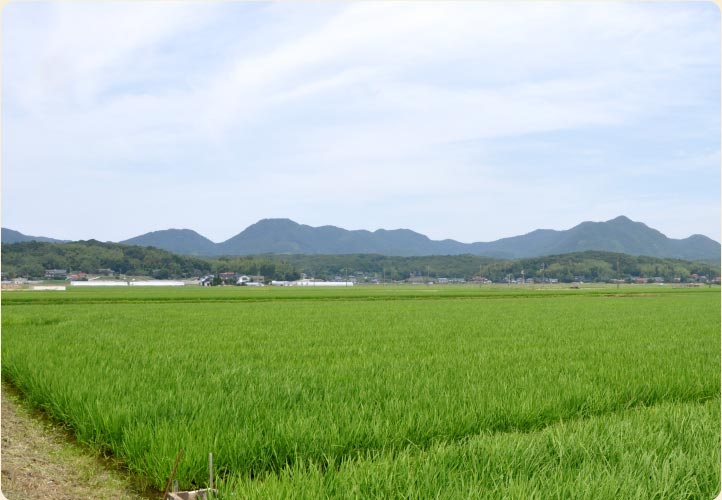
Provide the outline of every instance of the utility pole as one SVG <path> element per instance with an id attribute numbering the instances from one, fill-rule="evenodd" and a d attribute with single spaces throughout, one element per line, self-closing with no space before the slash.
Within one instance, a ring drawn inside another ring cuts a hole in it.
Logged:
<path id="1" fill-rule="evenodd" d="M 542 263 L 542 269 L 541 267 L 542 277 L 542 286 L 544 285 L 545 281 L 545 263 Z"/>
<path id="2" fill-rule="evenodd" d="M 617 256 L 617 289 L 619 289 L 620 283 L 620 271 L 619 269 L 620 265 L 619 260 L 619 256 Z"/>
<path id="3" fill-rule="evenodd" d="M 712 275 L 711 270 L 711 264 L 708 264 L 708 279 L 707 277 L 708 288 L 711 288 L 711 279 Z"/>

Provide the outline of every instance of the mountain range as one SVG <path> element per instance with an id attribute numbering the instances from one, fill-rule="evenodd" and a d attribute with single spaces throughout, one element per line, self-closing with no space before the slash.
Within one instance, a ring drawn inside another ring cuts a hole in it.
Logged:
<path id="1" fill-rule="evenodd" d="M 32 236 L 26 235 L 12 229 L 2 228 L 0 238 L 1 243 L 15 243 L 33 241 L 52 243 L 63 243 L 68 241 L 62 240 L 39 236 Z"/>
<path id="2" fill-rule="evenodd" d="M 467 254 L 510 259 L 569 253 L 590 250 L 608 251 L 635 255 L 692 260 L 720 260 L 720 243 L 705 236 L 696 234 L 684 239 L 672 239 L 640 222 L 635 222 L 623 215 L 604 222 L 583 222 L 568 230 L 539 229 L 526 234 L 487 242 L 463 243 L 453 240 L 432 240 L 422 234 L 406 229 L 368 231 L 364 230 L 348 230 L 332 226 L 311 227 L 286 219 L 263 219 L 224 242 L 216 243 L 190 229 L 170 229 L 152 232 L 122 241 L 120 243 L 161 248 L 178 254 L 202 256 L 273 254 L 333 254 L 370 253 L 394 256 L 451 255 Z M 63 242 L 49 238 L 28 236 L 2 227 L 2 243 L 9 243 L 34 240 L 40 241 Z"/>

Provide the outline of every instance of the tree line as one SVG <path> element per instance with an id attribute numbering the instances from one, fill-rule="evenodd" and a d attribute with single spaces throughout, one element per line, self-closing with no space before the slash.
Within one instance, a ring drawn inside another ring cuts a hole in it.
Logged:
<path id="1" fill-rule="evenodd" d="M 522 259 L 504 260 L 472 255 L 397 257 L 371 254 L 331 255 L 297 255 L 283 256 L 284 261 L 310 277 L 325 279 L 361 274 L 388 281 L 401 281 L 413 276 L 433 279 L 442 277 L 471 280 L 475 277 L 501 282 L 510 275 L 516 277 L 523 275 L 527 278 L 552 278 L 564 282 L 576 281 L 580 278 L 585 281 L 610 281 L 616 279 L 629 279 L 633 277 L 661 278 L 668 282 L 678 278 L 682 281 L 689 281 L 692 274 L 719 276 L 720 264 L 701 261 L 695 262 L 683 260 L 630 255 L 599 251 L 587 251 L 574 253 Z"/>
<path id="2" fill-rule="evenodd" d="M 2 272 L 7 277 L 43 278 L 47 269 L 64 269 L 71 273 L 81 273 L 93 274 L 108 269 L 119 275 L 147 276 L 159 279 L 176 279 L 197 277 L 222 272 L 237 272 L 243 274 L 259 274 L 275 279 L 296 279 L 301 275 L 281 260 L 274 260 L 263 257 L 238 257 L 214 259 L 180 255 L 156 248 L 102 242 L 90 240 L 66 243 L 43 243 L 34 241 L 2 245 Z"/>
<path id="3" fill-rule="evenodd" d="M 153 277 L 159 279 L 180 279 L 224 272 L 263 276 L 268 280 L 295 280 L 303 275 L 328 280 L 353 276 L 360 281 L 400 281 L 413 277 L 472 279 L 482 277 L 500 283 L 508 276 L 532 278 L 550 278 L 565 282 L 581 279 L 585 281 L 607 281 L 634 277 L 661 278 L 668 282 L 673 280 L 688 281 L 693 274 L 719 276 L 720 270 L 719 263 L 697 262 L 594 251 L 512 260 L 502 260 L 471 255 L 400 257 L 369 254 L 327 255 L 280 255 L 230 256 L 211 258 L 178 255 L 161 249 L 88 240 L 68 243 L 43 243 L 34 241 L 2 245 L 2 270 L 6 277 L 43 278 L 46 269 L 65 269 L 71 272 L 95 273 L 103 269 L 110 269 L 119 274 Z"/>

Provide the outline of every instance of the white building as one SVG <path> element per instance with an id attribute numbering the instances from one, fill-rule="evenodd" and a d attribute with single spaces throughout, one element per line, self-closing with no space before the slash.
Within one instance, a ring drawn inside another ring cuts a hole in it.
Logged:
<path id="1" fill-rule="evenodd" d="M 292 282 L 292 286 L 311 287 L 349 287 L 353 286 L 353 282 L 349 281 L 319 281 L 311 279 L 303 279 Z"/>
<path id="2" fill-rule="evenodd" d="M 128 286 L 128 282 L 117 280 L 119 281 L 97 280 L 91 280 L 89 281 L 71 281 L 70 284 L 72 286 L 97 287 L 122 286 Z"/>
<path id="3" fill-rule="evenodd" d="M 153 286 L 183 286 L 186 284 L 182 281 L 160 280 L 145 280 L 143 281 L 133 281 L 129 282 L 129 286 L 142 286 L 146 287 Z"/>
<path id="4" fill-rule="evenodd" d="M 129 281 L 115 280 L 114 281 L 104 280 L 92 280 L 88 281 L 71 281 L 70 286 L 93 287 L 107 287 L 130 286 L 183 286 L 186 284 L 181 281 L 159 280 Z"/>

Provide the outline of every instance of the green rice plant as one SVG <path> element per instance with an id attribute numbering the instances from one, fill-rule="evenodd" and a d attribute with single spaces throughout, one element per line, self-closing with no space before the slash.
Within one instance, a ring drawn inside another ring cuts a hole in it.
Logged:
<path id="1" fill-rule="evenodd" d="M 441 447 L 463 447 L 474 436 L 531 436 L 561 422 L 571 423 L 658 405 L 696 406 L 720 396 L 720 298 L 718 290 L 662 291 L 646 287 L 632 293 L 604 289 L 581 293 L 565 291 L 513 291 L 458 288 L 425 293 L 414 289 L 364 290 L 216 290 L 109 290 L 51 294 L 15 292 L 3 295 L 2 374 L 34 404 L 73 429 L 79 440 L 116 457 L 158 489 L 164 485 L 178 448 L 185 450 L 177 475 L 182 487 L 205 486 L 207 453 L 213 452 L 217 475 L 230 488 L 279 483 L 278 488 L 294 488 L 288 471 L 318 470 L 322 481 L 335 481 L 333 471 L 381 460 L 387 462 Z M 350 494 L 328 493 L 333 497 L 363 496 L 355 474 L 345 473 L 338 484 Z M 449 475 L 443 467 L 435 471 L 432 460 L 427 468 L 429 485 L 413 493 L 420 497 L 437 487 L 433 475 Z M 719 451 L 718 444 L 705 450 L 699 460 L 710 461 Z M 519 482 L 509 496 L 535 491 Z M 698 470 L 705 485 L 717 470 Z M 640 443 L 650 444 L 644 426 L 637 430 Z M 477 481 L 461 469 L 458 473 L 461 483 Z M 651 474 L 660 463 L 651 460 L 646 470 Z M 518 457 L 509 470 L 526 467 Z M 704 425 L 689 416 L 691 428 Z"/>
<path id="2" fill-rule="evenodd" d="M 349 499 L 398 498 L 412 499 L 497 498 L 524 499 L 570 498 L 581 499 L 675 499 L 688 498 L 711 499 L 719 492 L 720 434 L 720 400 L 716 399 L 700 403 L 662 403 L 653 407 L 641 407 L 569 422 L 560 421 L 535 432 L 484 433 L 453 442 L 439 442 L 425 449 L 408 448 L 395 454 L 383 451 L 338 461 L 298 462 L 258 478 L 240 475 L 234 476 L 221 485 L 221 498 L 308 499 L 341 498 Z"/>

